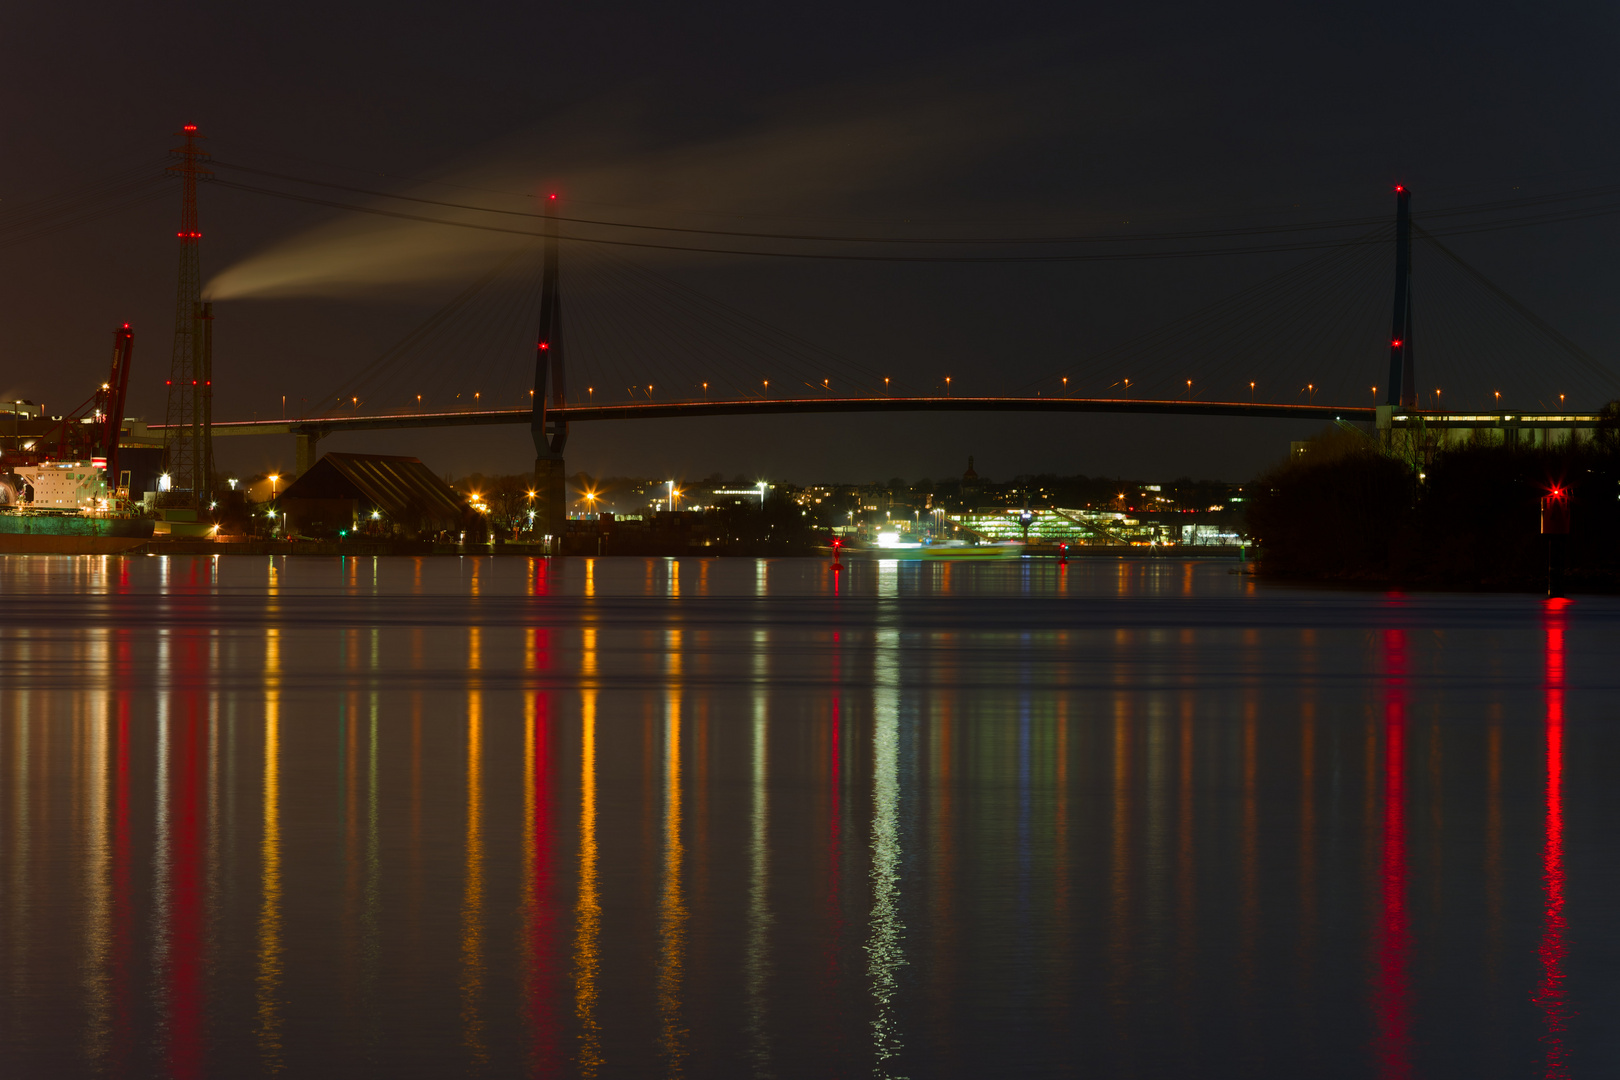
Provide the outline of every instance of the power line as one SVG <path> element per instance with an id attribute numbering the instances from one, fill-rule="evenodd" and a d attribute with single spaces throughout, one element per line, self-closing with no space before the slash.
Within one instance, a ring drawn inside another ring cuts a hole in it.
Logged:
<path id="1" fill-rule="evenodd" d="M 1057 255 L 949 255 L 933 256 L 780 251 L 706 247 L 568 235 L 562 238 L 566 242 L 703 254 L 859 262 L 962 264 L 1060 263 L 1201 257 L 1240 254 L 1263 254 L 1359 246 L 1370 241 L 1358 239 L 1313 241 L 1147 252 L 1078 253 Z M 280 191 L 215 178 L 214 185 L 307 204 L 410 221 L 524 237 L 541 237 L 541 232 L 470 222 L 463 222 Z"/>
<path id="2" fill-rule="evenodd" d="M 556 221 L 590 226 L 740 238 L 839 243 L 884 244 L 1007 245 L 1143 242 L 1266 235 L 1363 227 L 1379 223 L 1383 218 L 1349 218 L 1284 225 L 1158 233 L 991 237 L 954 236 L 940 237 L 897 237 L 803 233 L 773 233 L 637 223 L 556 215 Z M 452 202 L 321 181 L 214 160 L 215 166 L 298 183 L 376 197 L 462 210 L 542 220 L 551 216 L 541 213 Z"/>

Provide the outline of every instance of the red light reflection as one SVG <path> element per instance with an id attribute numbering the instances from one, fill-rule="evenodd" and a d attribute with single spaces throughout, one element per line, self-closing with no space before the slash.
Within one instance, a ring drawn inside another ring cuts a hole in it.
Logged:
<path id="1" fill-rule="evenodd" d="M 526 880 L 524 892 L 524 976 L 530 1044 L 529 1056 L 532 1075 L 554 1075 L 560 1066 L 559 1035 L 555 1027 L 557 1014 L 554 928 L 555 916 L 552 877 L 552 803 L 550 747 L 549 696 L 540 693 L 534 699 L 528 750 L 526 846 Z"/>
<path id="2" fill-rule="evenodd" d="M 1380 1077 L 1402 1078 L 1411 1076 L 1409 1022 L 1410 998 L 1407 969 L 1410 946 L 1410 925 L 1406 905 L 1407 875 L 1404 786 L 1407 643 L 1403 629 L 1390 629 L 1383 632 L 1385 696 L 1382 843 L 1380 867 L 1380 900 L 1376 955 L 1376 982 L 1374 987 L 1375 1053 Z"/>
<path id="3" fill-rule="evenodd" d="M 1550 1080 L 1570 1077 L 1563 1035 L 1570 1015 L 1564 984 L 1563 961 L 1567 951 L 1565 940 L 1562 793 L 1564 658 L 1564 634 L 1567 599 L 1548 599 L 1544 609 L 1545 642 L 1544 667 L 1546 706 L 1546 799 L 1543 859 L 1544 899 L 1544 926 L 1538 951 L 1542 967 L 1542 978 L 1532 998 L 1544 1013 L 1544 1066 L 1542 1075 Z"/>

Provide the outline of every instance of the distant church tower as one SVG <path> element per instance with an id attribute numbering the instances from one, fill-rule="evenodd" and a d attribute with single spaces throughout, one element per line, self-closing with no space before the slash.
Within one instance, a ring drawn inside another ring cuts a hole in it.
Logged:
<path id="1" fill-rule="evenodd" d="M 962 509 L 966 511 L 973 511 L 978 509 L 978 504 L 981 492 L 980 485 L 980 478 L 974 467 L 974 457 L 970 455 L 968 461 L 968 466 L 962 477 L 960 488 L 960 493 Z"/>

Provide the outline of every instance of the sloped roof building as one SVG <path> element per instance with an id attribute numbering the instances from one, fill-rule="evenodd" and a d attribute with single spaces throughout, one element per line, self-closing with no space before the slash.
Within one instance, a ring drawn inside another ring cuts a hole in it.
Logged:
<path id="1" fill-rule="evenodd" d="M 279 502 L 285 516 L 284 529 L 291 534 L 320 535 L 358 529 L 375 520 L 388 532 L 421 537 L 458 529 L 465 511 L 456 492 L 416 457 L 328 453 L 282 492 Z"/>

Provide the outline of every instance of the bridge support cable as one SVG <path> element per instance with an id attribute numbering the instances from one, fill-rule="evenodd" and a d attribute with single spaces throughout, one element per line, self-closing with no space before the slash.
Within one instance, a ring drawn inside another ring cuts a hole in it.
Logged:
<path id="1" fill-rule="evenodd" d="M 819 387 L 824 379 L 842 386 L 844 393 L 859 389 L 882 390 L 882 375 L 841 355 L 755 317 L 617 253 L 593 250 L 572 257 L 592 271 L 596 303 L 615 311 L 599 347 L 591 348 L 592 359 L 615 349 L 609 338 L 618 337 L 617 350 L 635 356 L 637 369 L 645 373 L 648 363 L 664 378 L 668 392 L 680 396 L 702 397 L 704 383 L 709 383 L 711 394 L 724 386 L 739 397 L 760 396 L 764 379 L 779 387 L 806 385 Z"/>
<path id="2" fill-rule="evenodd" d="M 1542 317 L 1503 289 L 1429 232 L 1418 226 L 1413 226 L 1418 238 L 1439 255 L 1467 281 L 1477 287 L 1476 296 L 1482 293 L 1495 301 L 1497 332 L 1493 337 L 1498 342 L 1508 340 L 1513 329 L 1517 330 L 1519 356 L 1507 374 L 1515 384 L 1522 383 L 1530 368 L 1541 368 L 1533 372 L 1543 384 L 1547 376 L 1563 376 L 1571 385 L 1594 397 L 1620 396 L 1620 374 L 1588 352 Z M 1558 389 L 1549 392 L 1555 402 Z M 1603 402 L 1594 400 L 1587 402 L 1595 406 Z M 1510 407 L 1523 408 L 1522 403 Z"/>
<path id="3" fill-rule="evenodd" d="M 529 242 L 515 248 L 396 342 L 322 398 L 318 411 L 341 407 L 357 396 L 371 402 L 381 398 L 383 407 L 391 409 L 409 405 L 428 383 L 411 375 L 419 374 L 420 365 L 412 366 L 412 359 L 443 344 L 446 337 L 454 339 L 463 335 L 469 323 L 485 322 L 489 311 L 480 309 L 478 301 L 487 300 L 491 292 L 506 293 L 512 290 L 491 287 L 510 284 L 514 267 L 522 268 L 520 260 L 531 259 L 538 250 L 538 242 Z M 462 317 L 471 310 L 484 317 L 469 321 Z M 442 363 L 442 353 L 436 357 Z"/>
<path id="4" fill-rule="evenodd" d="M 1391 232 L 1388 225 L 1362 238 L 1365 242 L 1328 252 L 1281 271 L 1150 332 L 1084 358 L 1021 386 L 1025 392 L 1050 392 L 1061 386 L 1071 395 L 1169 398 L 1205 395 L 1228 400 L 1250 400 L 1268 401 L 1323 399 L 1325 390 L 1339 392 L 1342 403 L 1365 402 L 1365 373 L 1373 370 L 1379 337 L 1377 309 L 1385 257 L 1378 250 Z"/>

